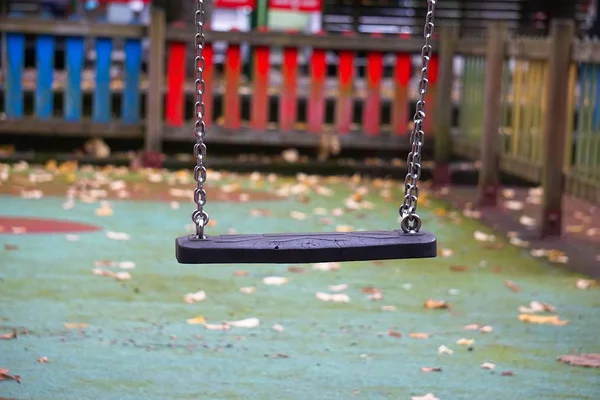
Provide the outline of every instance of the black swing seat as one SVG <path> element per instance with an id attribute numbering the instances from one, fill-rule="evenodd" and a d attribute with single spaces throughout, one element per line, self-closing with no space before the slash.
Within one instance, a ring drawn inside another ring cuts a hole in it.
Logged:
<path id="1" fill-rule="evenodd" d="M 204 239 L 198 239 L 194 236 L 184 236 L 176 239 L 176 258 L 180 264 L 254 264 L 258 263 L 271 264 L 294 264 L 375 260 L 430 258 L 437 257 L 436 237 L 429 232 L 405 233 L 399 229 L 391 231 L 365 231 L 342 233 L 337 232 L 315 233 L 249 234 L 208 236 Z"/>

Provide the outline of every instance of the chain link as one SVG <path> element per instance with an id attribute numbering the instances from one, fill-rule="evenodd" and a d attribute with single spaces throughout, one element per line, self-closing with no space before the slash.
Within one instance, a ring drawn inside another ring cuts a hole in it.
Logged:
<path id="1" fill-rule="evenodd" d="M 401 217 L 401 228 L 406 233 L 415 233 L 419 231 L 421 227 L 421 220 L 417 213 L 417 204 L 419 195 L 418 180 L 421 174 L 421 152 L 424 141 L 424 134 L 423 127 L 426 114 L 425 96 L 428 88 L 428 73 L 429 63 L 432 52 L 432 47 L 429 42 L 433 35 L 434 27 L 435 6 L 437 0 L 428 0 L 428 7 L 424 31 L 425 44 L 422 48 L 421 55 L 422 64 L 420 80 L 418 87 L 419 99 L 416 104 L 416 111 L 413 120 L 414 125 L 410 136 L 411 150 L 408 156 L 407 162 L 408 172 L 405 179 L 404 196 L 403 203 L 399 210 Z"/>
<path id="2" fill-rule="evenodd" d="M 207 200 L 207 196 L 204 186 L 207 176 L 207 171 L 204 165 L 204 160 L 206 156 L 206 146 L 204 142 L 204 137 L 206 133 L 206 126 L 204 120 L 204 115 L 205 107 L 203 98 L 205 87 L 205 83 L 203 77 L 203 73 L 205 62 L 203 55 L 203 51 L 205 44 L 204 25 L 205 21 L 204 0 L 197 0 L 197 8 L 195 14 L 195 23 L 196 27 L 195 44 L 196 49 L 195 66 L 197 74 L 195 82 L 195 87 L 197 98 L 195 105 L 195 109 L 196 119 L 194 128 L 196 140 L 193 150 L 194 157 L 196 160 L 196 165 L 194 169 L 194 179 L 197 184 L 194 194 L 194 201 L 196 208 L 192 214 L 191 218 L 196 226 L 196 235 L 199 240 L 205 238 L 204 233 L 204 229 L 207 225 L 209 221 L 209 216 L 204 210 Z"/>

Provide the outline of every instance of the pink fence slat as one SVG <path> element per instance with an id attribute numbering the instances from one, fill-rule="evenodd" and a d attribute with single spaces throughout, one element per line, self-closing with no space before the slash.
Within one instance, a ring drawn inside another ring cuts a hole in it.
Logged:
<path id="1" fill-rule="evenodd" d="M 254 50 L 253 81 L 251 112 L 251 128 L 263 131 L 267 128 L 269 104 L 269 57 L 270 51 L 268 46 L 256 46 Z M 261 31 L 266 31 L 266 28 L 260 28 Z"/>
<path id="2" fill-rule="evenodd" d="M 409 117 L 409 105 L 408 88 L 412 72 L 411 53 L 398 53 L 396 56 L 396 62 L 394 74 L 394 93 L 392 103 L 392 134 L 403 136 L 409 133 L 408 125 Z"/>
<path id="3" fill-rule="evenodd" d="M 290 131 L 293 129 L 297 119 L 297 84 L 298 62 L 298 49 L 295 47 L 285 47 L 283 50 L 283 58 L 282 73 L 283 79 L 280 96 L 279 115 L 279 123 L 281 131 Z M 293 34 L 293 32 L 288 32 L 288 34 Z"/>
<path id="4" fill-rule="evenodd" d="M 381 92 L 380 87 L 383 74 L 383 53 L 379 51 L 370 51 L 367 56 L 366 78 L 367 88 L 366 102 L 363 109 L 363 129 L 367 135 L 377 135 L 381 129 Z M 383 35 L 381 34 L 373 34 L 374 39 Z"/>
<path id="5" fill-rule="evenodd" d="M 315 48 L 312 53 L 310 63 L 311 68 L 310 73 L 311 81 L 311 85 L 308 104 L 308 131 L 311 133 L 321 133 L 323 128 L 325 113 L 325 97 L 324 93 L 325 89 L 325 83 L 327 67 L 326 62 L 326 53 L 325 49 Z"/>
<path id="6" fill-rule="evenodd" d="M 240 44 L 229 44 L 226 52 L 225 73 L 225 85 L 224 108 L 224 126 L 226 129 L 239 130 L 241 123 L 241 113 L 239 87 L 240 83 L 242 61 Z"/>

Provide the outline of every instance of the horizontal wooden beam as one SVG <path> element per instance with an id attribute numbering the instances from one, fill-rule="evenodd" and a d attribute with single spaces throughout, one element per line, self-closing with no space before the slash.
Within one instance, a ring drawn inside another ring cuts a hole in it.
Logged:
<path id="1" fill-rule="evenodd" d="M 205 35 L 208 42 L 222 41 L 231 44 L 247 44 L 253 46 L 282 47 L 307 47 L 334 50 L 370 51 L 393 52 L 403 52 L 420 53 L 424 41 L 419 38 L 411 38 L 403 39 L 398 36 L 386 36 L 375 38 L 365 35 L 346 36 L 341 34 L 328 34 L 318 35 L 299 33 L 275 32 L 261 32 L 255 31 L 251 32 L 231 31 L 224 32 L 216 31 L 206 31 Z M 195 31 L 188 28 L 170 28 L 167 32 L 167 41 L 188 42 L 193 42 L 195 37 Z M 435 52 L 437 43 L 433 40 L 432 45 Z"/>
<path id="2" fill-rule="evenodd" d="M 147 28 L 141 25 L 132 25 L 101 23 L 86 21 L 76 21 L 48 20 L 33 18 L 5 17 L 0 17 L 0 31 L 17 33 L 38 35 L 43 34 L 59 36 L 78 36 L 95 37 L 118 38 L 145 38 L 147 33 Z"/>
<path id="3" fill-rule="evenodd" d="M 549 40 L 545 38 L 526 38 L 512 37 L 507 40 L 507 49 L 506 47 L 507 56 L 527 60 L 548 60 L 550 52 Z"/>
<path id="4" fill-rule="evenodd" d="M 83 120 L 79 122 L 70 122 L 59 119 L 42 120 L 31 118 L 25 118 L 23 119 L 8 119 L 0 121 L 0 133 L 5 134 L 35 134 L 47 136 L 58 136 L 62 137 L 67 136 L 71 137 L 76 136 L 95 136 L 107 138 L 143 138 L 144 130 L 142 125 L 135 125 L 123 124 L 118 122 L 104 123 L 95 123 L 90 120 Z"/>
<path id="5" fill-rule="evenodd" d="M 593 63 L 600 64 L 600 42 L 596 41 L 583 41 L 577 40 L 574 44 L 573 49 L 573 53 L 572 57 L 574 62 Z"/>
<path id="6" fill-rule="evenodd" d="M 456 52 L 461 55 L 466 56 L 485 56 L 486 52 L 487 40 L 484 38 L 468 38 L 462 37 L 457 41 Z"/>

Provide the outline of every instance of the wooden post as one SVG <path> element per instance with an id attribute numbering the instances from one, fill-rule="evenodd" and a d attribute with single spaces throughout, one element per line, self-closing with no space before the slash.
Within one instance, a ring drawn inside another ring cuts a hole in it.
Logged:
<path id="1" fill-rule="evenodd" d="M 490 25 L 486 56 L 486 62 L 484 96 L 483 127 L 483 132 L 481 146 L 481 167 L 479 174 L 477 202 L 480 207 L 495 207 L 497 203 L 497 198 L 499 183 L 499 173 L 501 144 L 499 132 L 502 107 L 501 106 L 504 61 L 505 55 L 505 47 L 507 35 L 507 24 L 503 22 L 495 22 Z"/>
<path id="2" fill-rule="evenodd" d="M 159 7 L 153 7 L 151 13 L 151 21 L 149 25 L 149 35 L 148 80 L 149 83 L 146 95 L 146 102 L 145 157 L 145 164 L 153 164 L 161 157 L 157 154 L 161 151 L 162 146 L 163 114 L 163 101 L 162 97 L 164 84 L 165 72 L 165 68 L 164 64 L 165 58 L 166 26 L 165 11 Z"/>
<path id="3" fill-rule="evenodd" d="M 565 145 L 571 147 L 571 143 L 566 143 L 569 119 L 568 113 L 573 111 L 568 109 L 569 101 L 569 71 L 571 63 L 571 52 L 575 29 L 573 21 L 569 20 L 553 20 L 551 28 L 551 39 L 549 60 L 546 104 L 545 127 L 543 149 L 542 185 L 544 192 L 542 200 L 540 227 L 540 233 L 542 237 L 561 235 L 562 212 L 562 197 L 564 186 L 563 166 L 565 151 Z"/>
<path id="4" fill-rule="evenodd" d="M 428 112 L 429 116 L 433 118 L 433 122 L 435 134 L 434 145 L 434 155 L 435 165 L 433 173 L 433 186 L 438 187 L 449 185 L 451 180 L 450 165 L 452 150 L 451 135 L 453 108 L 452 94 L 454 79 L 453 63 L 459 32 L 458 26 L 440 26 L 439 73 L 439 77 L 437 85 L 437 102 L 438 106 L 434 113 Z"/>

